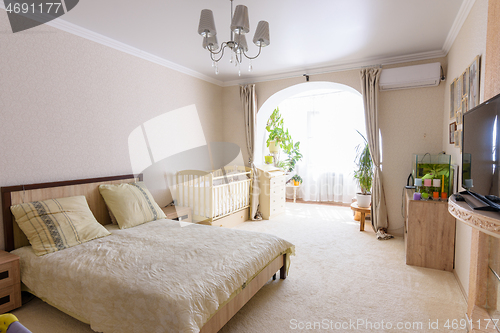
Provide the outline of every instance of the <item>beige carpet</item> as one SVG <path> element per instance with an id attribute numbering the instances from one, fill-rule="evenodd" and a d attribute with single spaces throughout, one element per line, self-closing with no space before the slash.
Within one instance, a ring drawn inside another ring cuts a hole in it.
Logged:
<path id="1" fill-rule="evenodd" d="M 460 323 L 466 311 L 466 305 L 456 280 L 452 273 L 405 265 L 404 243 L 402 237 L 384 241 L 377 241 L 368 222 L 364 232 L 359 232 L 359 223 L 353 221 L 351 208 L 331 206 L 287 203 L 287 213 L 269 221 L 244 223 L 236 228 L 272 233 L 290 241 L 296 245 L 296 256 L 292 257 L 290 273 L 286 280 L 269 281 L 235 316 L 221 331 L 225 333 L 234 332 L 282 332 L 305 331 L 374 332 L 466 332 L 466 329 L 450 329 L 445 327 L 447 320 L 451 324 L 453 320 Z M 78 322 L 39 300 L 35 299 L 13 313 L 34 333 L 92 332 L 88 325 Z"/>

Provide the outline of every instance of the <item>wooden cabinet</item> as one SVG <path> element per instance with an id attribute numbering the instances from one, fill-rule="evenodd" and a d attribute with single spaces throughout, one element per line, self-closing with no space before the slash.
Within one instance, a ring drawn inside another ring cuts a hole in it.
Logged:
<path id="1" fill-rule="evenodd" d="M 448 211 L 448 203 L 445 201 L 436 201 L 408 200 L 405 230 L 406 265 L 411 265 L 436 269 L 449 271 L 453 271 L 454 261 L 455 220 L 455 219 Z"/>
<path id="2" fill-rule="evenodd" d="M 282 213 L 285 211 L 286 194 L 285 174 L 281 169 L 265 165 L 258 168 L 260 193 L 259 198 L 260 206 L 260 210 L 264 219 L 270 219 Z"/>
<path id="3" fill-rule="evenodd" d="M 19 257 L 8 252 L 0 251 L 0 313 L 8 312 L 21 306 L 22 305 L 20 283 L 20 274 Z"/>

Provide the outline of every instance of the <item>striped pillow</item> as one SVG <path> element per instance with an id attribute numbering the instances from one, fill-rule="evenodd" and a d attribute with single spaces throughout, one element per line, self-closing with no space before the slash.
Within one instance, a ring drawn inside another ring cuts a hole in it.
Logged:
<path id="1" fill-rule="evenodd" d="M 28 238 L 36 255 L 38 256 L 58 251 L 98 238 L 111 234 L 95 219 L 84 196 L 76 196 L 57 199 L 51 199 L 43 201 L 38 201 L 11 206 L 11 210 L 20 228 Z"/>
<path id="2" fill-rule="evenodd" d="M 128 228 L 148 222 L 160 219 L 165 219 L 166 216 L 155 201 L 143 182 L 127 183 L 116 185 L 111 185 L 105 184 L 99 186 L 99 190 L 106 203 L 107 207 L 115 217 L 120 229 Z"/>

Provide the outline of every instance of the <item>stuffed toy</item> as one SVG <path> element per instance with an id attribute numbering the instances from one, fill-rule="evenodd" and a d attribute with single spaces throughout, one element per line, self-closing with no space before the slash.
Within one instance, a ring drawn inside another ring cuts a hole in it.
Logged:
<path id="1" fill-rule="evenodd" d="M 1 315 L 0 316 L 0 333 L 30 333 L 32 332 L 27 329 L 18 321 L 17 317 L 11 314 L 3 314 Z"/>

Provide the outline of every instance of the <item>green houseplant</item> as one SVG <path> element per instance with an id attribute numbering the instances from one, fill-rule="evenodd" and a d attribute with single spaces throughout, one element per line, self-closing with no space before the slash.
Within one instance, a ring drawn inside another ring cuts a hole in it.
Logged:
<path id="1" fill-rule="evenodd" d="M 291 139 L 288 129 L 284 130 L 283 118 L 282 118 L 278 107 L 273 112 L 268 120 L 266 126 L 266 130 L 270 133 L 266 142 L 268 147 L 270 147 L 270 152 L 275 151 L 272 147 L 274 141 L 275 148 L 282 147 Z"/>
<path id="2" fill-rule="evenodd" d="M 300 142 L 294 142 L 288 130 L 284 128 L 283 119 L 278 108 L 276 108 L 271 115 L 267 122 L 266 126 L 269 136 L 266 142 L 270 152 L 279 152 L 280 147 L 287 155 L 287 160 L 277 163 L 277 165 L 289 173 L 294 170 L 297 162 L 301 160 L 303 156 L 300 152 Z"/>
<path id="3" fill-rule="evenodd" d="M 357 154 L 355 162 L 357 168 L 354 172 L 354 178 L 360 187 L 362 193 L 357 193 L 358 206 L 366 208 L 370 207 L 371 199 L 371 191 L 374 173 L 373 168 L 373 163 L 370 152 L 367 140 L 362 134 L 358 132 L 362 137 L 365 143 L 357 146 Z"/>
<path id="4" fill-rule="evenodd" d="M 300 147 L 299 149 L 300 142 L 296 142 L 294 145 L 292 141 L 291 149 L 284 151 L 287 153 L 288 157 L 286 160 L 280 163 L 280 167 L 284 169 L 285 171 L 289 173 L 293 171 L 296 167 L 296 163 L 301 160 L 303 156 L 300 152 Z"/>

